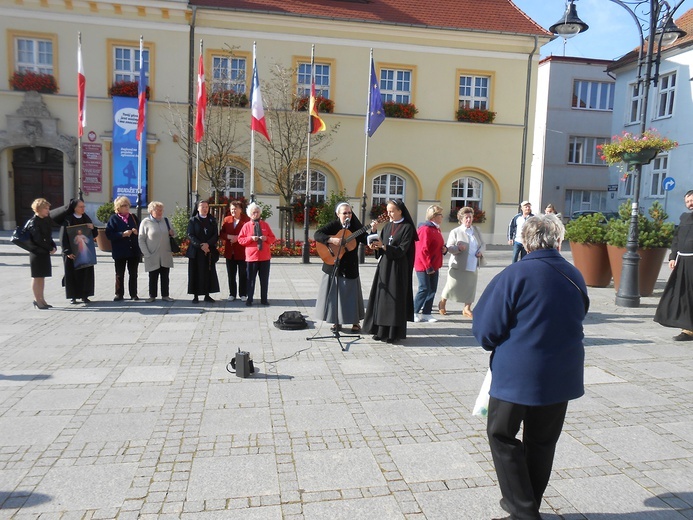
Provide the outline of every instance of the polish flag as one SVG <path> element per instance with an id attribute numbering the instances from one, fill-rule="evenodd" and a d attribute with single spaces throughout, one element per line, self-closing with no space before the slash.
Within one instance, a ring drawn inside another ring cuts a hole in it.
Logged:
<path id="1" fill-rule="evenodd" d="M 86 94 L 85 90 L 86 86 L 86 80 L 83 65 L 81 45 L 81 38 L 78 47 L 78 76 L 77 80 L 78 106 L 78 136 L 83 137 L 83 130 L 86 125 Z"/>
<path id="2" fill-rule="evenodd" d="M 197 101 L 195 127 L 195 135 L 194 139 L 196 143 L 200 142 L 204 136 L 205 130 L 205 117 L 207 102 L 207 98 L 204 68 L 203 57 L 200 53 L 198 69 L 198 82 Z"/>

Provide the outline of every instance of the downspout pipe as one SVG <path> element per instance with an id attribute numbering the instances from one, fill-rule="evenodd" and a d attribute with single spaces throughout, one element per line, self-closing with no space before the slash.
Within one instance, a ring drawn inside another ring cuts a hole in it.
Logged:
<path id="1" fill-rule="evenodd" d="M 532 65 L 533 59 L 538 47 L 538 37 L 534 35 L 534 46 L 528 57 L 525 105 L 525 110 L 524 114 L 522 140 L 520 177 L 519 181 L 518 204 L 523 200 L 525 200 L 524 191 L 524 187 L 526 172 L 527 147 L 528 135 L 528 123 L 530 111 L 531 86 L 532 80 Z"/>
<path id="2" fill-rule="evenodd" d="M 192 193 L 193 165 L 193 135 L 194 107 L 194 73 L 195 67 L 194 63 L 195 55 L 195 28 L 197 7 L 192 5 L 192 12 L 189 35 L 189 63 L 188 86 L 188 110 L 187 133 L 187 193 L 187 205 L 188 215 L 192 215 L 194 208 L 192 208 Z"/>

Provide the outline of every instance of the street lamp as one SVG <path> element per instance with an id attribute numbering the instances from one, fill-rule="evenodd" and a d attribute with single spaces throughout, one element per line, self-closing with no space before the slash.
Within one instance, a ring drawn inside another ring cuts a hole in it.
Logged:
<path id="1" fill-rule="evenodd" d="M 620 0 L 609 0 L 625 9 L 635 21 L 640 37 L 640 44 L 638 54 L 638 62 L 637 91 L 641 97 L 640 114 L 640 134 L 645 132 L 648 107 L 650 84 L 657 84 L 662 47 L 670 45 L 686 33 L 677 27 L 673 21 L 673 16 L 684 0 L 680 0 L 673 8 L 665 0 L 641 0 L 627 4 Z M 616 305 L 626 307 L 638 307 L 640 303 L 638 272 L 640 258 L 637 252 L 639 235 L 638 220 L 642 164 L 636 164 L 633 170 L 633 199 L 626 251 L 623 258 L 620 286 L 615 299 Z M 551 32 L 566 38 L 587 30 L 588 26 L 578 18 L 574 2 L 576 0 L 570 0 L 563 19 L 550 27 Z M 646 18 L 641 19 L 636 12 L 640 6 L 647 6 Z M 642 24 L 646 24 L 648 37 L 645 37 Z M 643 57 L 643 50 L 647 42 L 647 47 Z M 655 53 L 655 40 L 658 46 Z"/>

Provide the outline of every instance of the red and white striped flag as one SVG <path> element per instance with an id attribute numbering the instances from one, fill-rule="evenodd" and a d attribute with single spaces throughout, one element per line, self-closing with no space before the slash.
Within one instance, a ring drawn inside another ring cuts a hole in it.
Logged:
<path id="1" fill-rule="evenodd" d="M 143 40 L 141 36 L 140 41 L 139 71 L 138 92 L 138 122 L 136 136 L 136 140 L 140 141 L 145 127 L 146 117 L 146 90 L 147 86 L 146 81 L 143 53 L 144 53 L 143 46 Z"/>
<path id="2" fill-rule="evenodd" d="M 77 80 L 78 112 L 78 136 L 83 137 L 83 130 L 86 125 L 86 80 L 83 65 L 81 45 L 81 34 L 79 35 L 78 50 L 78 75 Z"/>
<path id="3" fill-rule="evenodd" d="M 207 97 L 203 59 L 202 53 L 199 54 L 198 79 L 197 104 L 196 109 L 195 132 L 194 140 L 198 144 L 202 139 L 205 132 L 205 116 L 207 104 Z"/>
<path id="4" fill-rule="evenodd" d="M 251 97 L 251 130 L 257 131 L 266 137 L 268 141 L 271 141 L 267 130 L 259 81 L 257 70 L 256 62 L 254 59 L 253 66 L 253 79 Z"/>

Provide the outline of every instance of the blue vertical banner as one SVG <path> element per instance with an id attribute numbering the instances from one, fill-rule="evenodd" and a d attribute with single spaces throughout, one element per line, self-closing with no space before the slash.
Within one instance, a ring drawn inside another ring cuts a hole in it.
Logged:
<path id="1" fill-rule="evenodd" d="M 114 116 L 113 133 L 113 166 L 112 171 L 113 193 L 114 198 L 124 195 L 128 197 L 132 206 L 136 206 L 138 187 L 138 143 L 136 136 L 138 125 L 138 98 L 130 97 L 113 97 L 113 112 Z M 148 203 L 147 190 L 146 149 L 146 143 L 143 143 L 141 160 L 142 164 L 142 198 L 141 203 L 142 207 L 146 207 Z M 146 128 L 142 131 L 146 136 Z"/>

